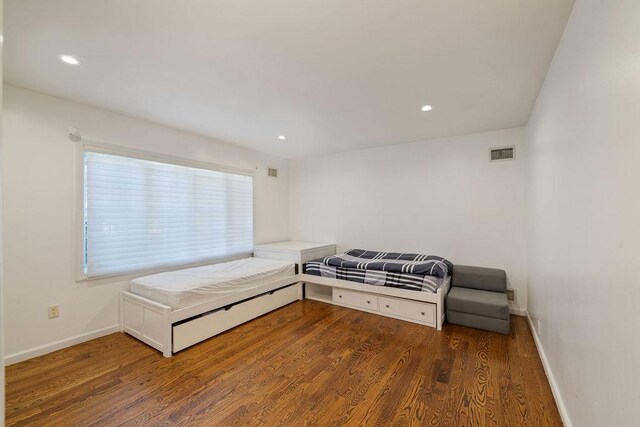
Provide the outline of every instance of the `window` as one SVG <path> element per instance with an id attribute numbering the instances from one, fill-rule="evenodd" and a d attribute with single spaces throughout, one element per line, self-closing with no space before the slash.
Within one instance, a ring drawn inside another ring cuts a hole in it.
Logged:
<path id="1" fill-rule="evenodd" d="M 86 278 L 134 272 L 164 267 L 191 264 L 251 253 L 253 249 L 253 179 L 251 175 L 225 172 L 211 169 L 145 159 L 140 156 L 128 156 L 86 147 L 83 151 L 83 196 L 82 277 Z"/>

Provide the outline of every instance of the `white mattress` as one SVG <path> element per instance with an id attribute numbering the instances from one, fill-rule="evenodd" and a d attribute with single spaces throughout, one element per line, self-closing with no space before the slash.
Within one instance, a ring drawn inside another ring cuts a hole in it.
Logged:
<path id="1" fill-rule="evenodd" d="M 130 292 L 177 309 L 225 297 L 231 294 L 260 286 L 295 274 L 295 264 L 283 261 L 257 258 L 248 258 L 239 260 L 205 266 L 155 274 L 133 279 L 130 283 Z"/>

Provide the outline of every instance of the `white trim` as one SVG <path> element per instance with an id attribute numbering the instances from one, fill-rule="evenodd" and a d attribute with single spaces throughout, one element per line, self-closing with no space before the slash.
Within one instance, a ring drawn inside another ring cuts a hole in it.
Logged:
<path id="1" fill-rule="evenodd" d="M 111 326 L 99 329 L 86 333 L 74 336 L 20 352 L 5 356 L 4 360 L 6 366 L 10 365 L 59 350 L 117 332 L 120 330 L 120 326 L 117 324 Z"/>
<path id="2" fill-rule="evenodd" d="M 527 310 L 526 316 L 535 344 L 551 389 L 563 423 L 565 427 L 572 427 L 572 425 L 565 405 L 562 398 L 561 394 L 547 358 L 544 349 L 533 324 L 533 320 Z"/>
<path id="3" fill-rule="evenodd" d="M 193 160 L 187 158 L 156 153 L 151 151 L 135 149 L 118 145 L 88 140 L 83 138 L 81 143 L 78 144 L 82 152 L 87 151 L 115 155 L 143 160 L 152 161 L 188 167 L 242 175 L 255 177 L 255 171 L 251 169 L 238 168 Z"/>
<path id="4" fill-rule="evenodd" d="M 87 279 L 84 273 L 84 146 L 81 142 L 76 145 L 76 161 L 74 162 L 76 169 L 76 209 L 74 210 L 75 218 L 75 227 L 74 231 L 75 235 L 76 246 L 75 269 L 76 281 L 83 281 Z"/>
<path id="5" fill-rule="evenodd" d="M 76 192 L 75 227 L 76 251 L 75 264 L 76 282 L 85 282 L 109 278 L 118 278 L 125 280 L 127 276 L 136 276 L 205 265 L 213 263 L 219 263 L 251 256 L 251 252 L 198 261 L 192 263 L 171 265 L 146 269 L 88 277 L 84 272 L 84 159 L 84 155 L 86 151 L 108 154 L 187 167 L 252 177 L 253 211 L 252 239 L 255 244 L 256 223 L 255 219 L 256 211 L 256 171 L 251 169 L 237 168 L 197 161 L 181 157 L 155 153 L 150 151 L 134 149 L 113 144 L 83 139 L 76 146 Z"/>
<path id="6" fill-rule="evenodd" d="M 518 307 L 510 306 L 510 314 L 519 316 L 523 316 L 523 317 L 527 315 L 527 311 Z"/>

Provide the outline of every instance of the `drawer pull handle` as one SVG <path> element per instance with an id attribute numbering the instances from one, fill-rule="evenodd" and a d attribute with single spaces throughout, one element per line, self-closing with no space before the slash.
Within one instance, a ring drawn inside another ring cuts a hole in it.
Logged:
<path id="1" fill-rule="evenodd" d="M 425 313 L 426 312 L 421 312 L 421 316 L 422 314 L 424 317 Z"/>
<path id="2" fill-rule="evenodd" d="M 389 308 L 390 307 L 387 303 L 386 306 L 386 308 Z"/>
<path id="3" fill-rule="evenodd" d="M 339 295 L 339 298 L 342 298 L 342 295 Z"/>
<path id="4" fill-rule="evenodd" d="M 368 304 L 370 304 L 370 301 L 367 301 Z"/>

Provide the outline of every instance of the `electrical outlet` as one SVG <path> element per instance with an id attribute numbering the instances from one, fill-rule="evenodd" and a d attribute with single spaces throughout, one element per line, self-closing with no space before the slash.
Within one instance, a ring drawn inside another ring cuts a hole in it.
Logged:
<path id="1" fill-rule="evenodd" d="M 541 320 L 537 319 L 539 320 L 536 320 L 536 325 L 537 333 L 540 337 L 541 336 L 542 326 Z"/>
<path id="2" fill-rule="evenodd" d="M 48 307 L 48 315 L 49 319 L 59 317 L 59 306 L 56 304 Z"/>

